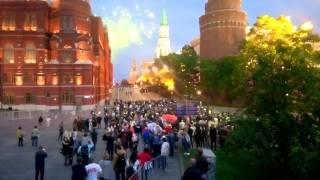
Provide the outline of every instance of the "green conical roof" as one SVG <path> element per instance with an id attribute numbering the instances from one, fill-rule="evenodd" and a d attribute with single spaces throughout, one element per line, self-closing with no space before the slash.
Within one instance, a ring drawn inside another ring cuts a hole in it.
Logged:
<path id="1" fill-rule="evenodd" d="M 163 9 L 162 12 L 161 21 L 160 25 L 168 25 L 168 20 L 167 13 L 165 9 Z"/>

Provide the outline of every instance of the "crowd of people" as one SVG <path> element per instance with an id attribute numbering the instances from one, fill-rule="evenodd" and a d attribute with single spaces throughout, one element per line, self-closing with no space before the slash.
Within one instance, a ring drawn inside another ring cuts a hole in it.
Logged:
<path id="1" fill-rule="evenodd" d="M 164 114 L 175 114 L 176 101 L 172 100 L 159 100 L 157 101 L 141 101 L 129 102 L 115 101 L 112 105 L 104 107 L 104 113 L 91 112 L 89 118 L 84 119 L 80 117 L 75 118 L 72 124 L 72 131 L 67 131 L 63 122 L 60 123 L 58 130 L 58 141 L 61 141 L 61 153 L 64 157 L 64 166 L 71 166 L 72 172 L 72 180 L 94 180 L 98 179 L 105 180 L 135 180 L 139 179 L 147 180 L 149 174 L 152 169 L 157 168 L 165 171 L 168 166 L 168 157 L 176 156 L 176 148 L 181 145 L 185 156 L 190 156 L 190 148 L 199 148 L 197 159 L 191 159 L 191 166 L 184 172 L 183 180 L 196 179 L 190 177 L 199 177 L 199 179 L 207 180 L 208 163 L 202 156 L 201 148 L 206 147 L 216 150 L 217 147 L 223 146 L 224 139 L 228 132 L 228 128 L 224 126 L 219 126 L 220 120 L 229 114 L 217 114 L 210 117 L 195 116 L 177 117 L 177 121 L 167 121 L 163 117 Z M 36 172 L 36 180 L 39 176 L 43 180 L 44 159 L 47 155 L 43 147 L 40 148 L 36 156 L 36 162 L 43 158 L 43 162 Z M 38 146 L 39 129 L 35 125 L 31 136 L 32 142 L 32 146 Z M 95 153 L 98 141 L 103 141 L 105 145 L 103 154 L 101 160 Z M 18 146 L 23 146 L 23 132 L 20 126 L 17 131 Z M 72 163 L 75 158 L 77 163 Z"/>

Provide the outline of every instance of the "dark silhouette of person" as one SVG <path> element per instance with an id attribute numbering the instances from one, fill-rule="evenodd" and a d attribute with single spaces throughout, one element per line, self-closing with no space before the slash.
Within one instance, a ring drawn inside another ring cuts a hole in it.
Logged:
<path id="1" fill-rule="evenodd" d="M 48 156 L 45 149 L 43 147 L 39 147 L 39 150 L 36 152 L 35 157 L 35 171 L 36 169 L 35 176 L 35 180 L 38 180 L 39 174 L 40 176 L 40 180 L 43 180 L 44 178 L 45 161 L 45 158 L 49 157 Z"/>
<path id="2" fill-rule="evenodd" d="M 82 162 L 81 158 L 78 158 L 77 160 L 77 164 L 73 166 L 72 167 L 72 180 L 85 180 L 87 176 L 87 173 L 85 167 Z"/>
<path id="3" fill-rule="evenodd" d="M 209 131 L 210 137 L 210 145 L 212 150 L 214 148 L 215 151 L 217 147 L 217 129 L 213 126 L 211 126 Z"/>

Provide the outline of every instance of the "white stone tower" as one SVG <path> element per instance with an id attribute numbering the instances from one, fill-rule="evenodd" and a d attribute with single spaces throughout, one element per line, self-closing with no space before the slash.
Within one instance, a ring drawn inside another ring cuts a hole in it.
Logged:
<path id="1" fill-rule="evenodd" d="M 160 58 L 162 56 L 167 56 L 171 51 L 170 34 L 168 20 L 167 14 L 165 9 L 163 9 L 162 14 L 160 26 L 159 37 L 157 46 L 156 51 L 156 58 Z"/>

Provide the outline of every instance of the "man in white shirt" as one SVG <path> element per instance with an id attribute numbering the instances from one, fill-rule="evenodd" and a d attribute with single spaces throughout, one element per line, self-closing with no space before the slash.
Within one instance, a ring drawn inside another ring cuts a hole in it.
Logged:
<path id="1" fill-rule="evenodd" d="M 161 146 L 161 157 L 160 157 L 162 169 L 164 170 L 166 168 L 167 164 L 167 158 L 169 155 L 170 150 L 170 146 L 169 143 L 168 143 L 166 138 L 164 136 L 163 141 L 163 142 Z"/>
<path id="2" fill-rule="evenodd" d="M 86 166 L 85 167 L 87 174 L 87 180 L 98 180 L 98 176 L 101 172 L 102 174 L 102 170 L 99 164 L 95 163 L 91 163 Z"/>

